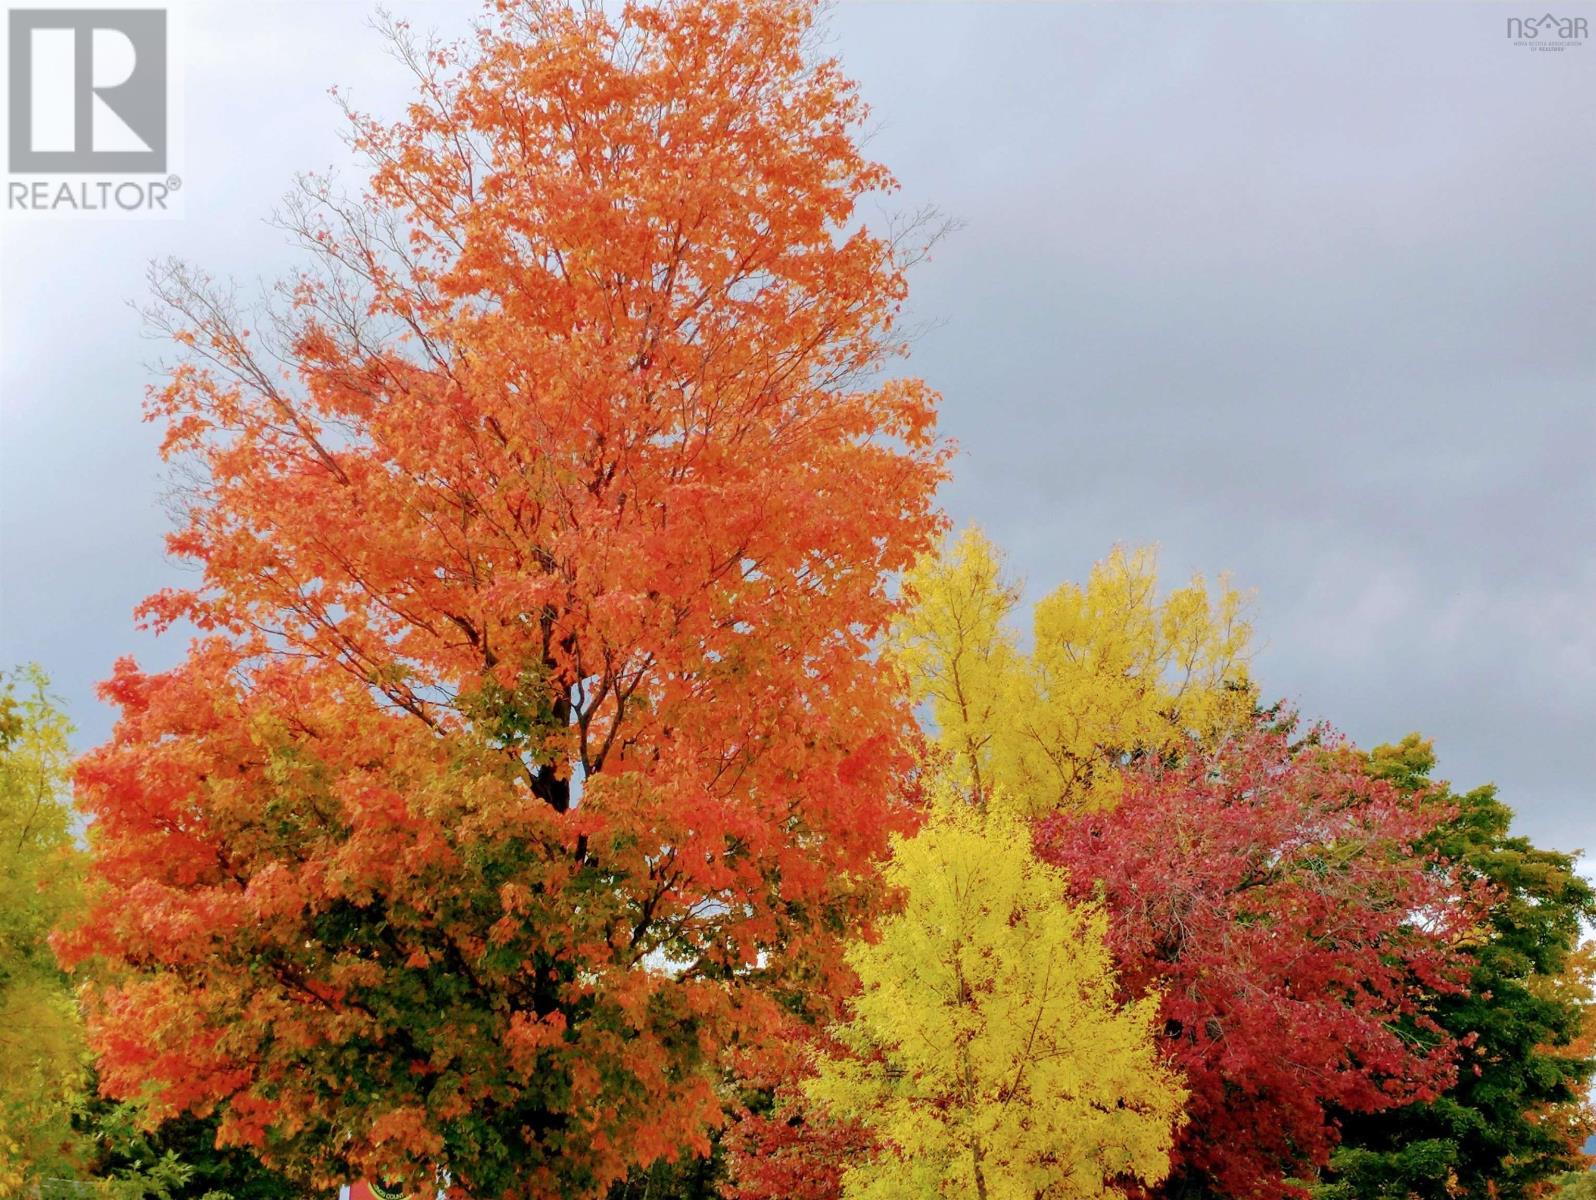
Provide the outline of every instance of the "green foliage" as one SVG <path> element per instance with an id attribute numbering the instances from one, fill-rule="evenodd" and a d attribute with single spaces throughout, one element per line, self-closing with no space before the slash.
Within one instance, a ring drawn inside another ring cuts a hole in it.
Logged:
<path id="1" fill-rule="evenodd" d="M 1539 848 L 1510 831 L 1512 813 L 1489 785 L 1458 795 L 1436 784 L 1435 799 L 1456 811 L 1432 836 L 1430 845 L 1471 883 L 1494 892 L 1465 993 L 1432 996 L 1432 1012 L 1442 1027 L 1463 1042 L 1457 1082 L 1442 1097 L 1375 1116 L 1345 1120 L 1345 1139 L 1319 1192 L 1328 1200 L 1474 1200 L 1516 1200 L 1536 1194 L 1539 1185 L 1582 1163 L 1577 1144 L 1592 1062 L 1574 1050 L 1587 1017 L 1579 996 L 1551 985 L 1569 966 L 1579 947 L 1583 922 L 1596 917 L 1596 894 L 1574 870 L 1574 855 Z M 1378 747 L 1368 758 L 1373 772 L 1412 792 L 1430 787 L 1435 758 L 1429 743 L 1412 734 L 1396 745 Z"/>
<path id="2" fill-rule="evenodd" d="M 252 1153 L 240 1147 L 216 1147 L 216 1118 L 203 1119 L 188 1115 L 164 1122 L 153 1130 L 146 1128 L 140 1109 L 135 1104 L 97 1099 L 83 1103 L 74 1121 L 85 1140 L 93 1146 L 93 1157 L 84 1174 L 105 1184 L 117 1200 L 298 1200 L 305 1192 L 262 1166 Z"/>
<path id="3" fill-rule="evenodd" d="M 1596 1200 L 1596 1172 L 1585 1170 L 1568 1172 L 1557 1180 L 1558 1189 L 1554 1194 L 1555 1200 Z"/>
<path id="4" fill-rule="evenodd" d="M 662 1159 L 645 1168 L 634 1168 L 626 1179 L 611 1186 L 606 1200 L 720 1200 L 725 1179 L 723 1140 L 718 1134 L 712 1138 L 712 1153 L 707 1156 L 682 1155 L 675 1162 Z"/>

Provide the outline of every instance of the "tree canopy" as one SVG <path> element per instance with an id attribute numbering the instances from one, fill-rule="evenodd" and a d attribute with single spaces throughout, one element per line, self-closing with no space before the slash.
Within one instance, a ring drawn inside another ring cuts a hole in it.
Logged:
<path id="1" fill-rule="evenodd" d="M 935 396 L 918 380 L 879 380 L 922 231 L 868 224 L 859 202 L 893 183 L 856 145 L 864 107 L 834 61 L 813 54 L 812 6 L 787 0 L 700 0 L 614 9 L 525 0 L 496 5 L 473 42 L 433 48 L 394 34 L 418 78 L 416 101 L 396 123 L 352 115 L 356 142 L 373 163 L 368 192 L 348 199 L 314 179 L 287 212 L 309 261 L 273 318 L 245 312 L 191 268 L 159 269 L 157 321 L 185 353 L 148 410 L 194 481 L 170 549 L 201 568 L 196 586 L 157 594 L 141 610 L 159 628 L 186 620 L 202 633 L 179 667 L 153 674 L 123 660 L 103 692 L 123 713 L 115 732 L 78 770 L 95 849 L 90 909 L 61 945 L 69 963 L 99 962 L 89 1021 L 105 1087 L 116 1097 L 150 1092 L 157 1113 L 219 1113 L 221 1135 L 317 1188 L 357 1174 L 425 1185 L 441 1167 L 472 1196 L 592 1196 L 639 1164 L 703 1152 L 722 1112 L 715 1082 L 723 1048 L 760 1037 L 781 1001 L 826 987 L 851 919 L 875 892 L 873 865 L 907 815 L 897 782 L 909 761 L 910 709 L 870 655 L 894 608 L 887 585 L 939 532 L 931 498 L 946 456 L 933 434 Z"/>
<path id="2" fill-rule="evenodd" d="M 0 1195 L 52 1180 L 116 1200 L 288 1200 L 359 1180 L 450 1200 L 1516 1200 L 1583 1194 L 1596 1035 L 1596 895 L 1571 856 L 1534 846 L 1490 787 L 1453 793 L 1418 736 L 1369 752 L 1259 695 L 1246 599 L 1225 577 L 1166 586 L 1154 550 L 1121 548 L 1033 604 L 978 530 L 949 540 L 935 497 L 952 461 L 930 386 L 899 371 L 908 271 L 940 234 L 935 215 L 876 216 L 895 179 L 863 151 L 866 105 L 823 44 L 814 0 L 488 0 L 473 37 L 448 45 L 386 27 L 416 90 L 396 119 L 345 111 L 370 177 L 351 192 L 309 175 L 279 214 L 305 265 L 255 304 L 184 263 L 157 265 L 150 319 L 175 355 L 146 403 L 177 481 L 170 551 L 196 571 L 137 610 L 158 633 L 193 637 L 170 670 L 120 660 L 100 692 L 119 712 L 111 737 L 71 766 L 66 721 L 36 668 L 0 679 Z"/>
<path id="3" fill-rule="evenodd" d="M 1041 855 L 1067 869 L 1078 895 L 1102 894 L 1112 918 L 1111 944 L 1128 996 L 1161 996 L 1161 1046 L 1192 1092 L 1167 1196 L 1277 1196 L 1327 1163 L 1342 1112 L 1378 1112 L 1441 1092 L 1454 1078 L 1454 1042 L 1435 1021 L 1434 998 L 1462 987 L 1464 968 L 1457 950 L 1477 921 L 1474 899 L 1423 849 L 1442 813 L 1366 772 L 1359 754 L 1324 729 L 1297 740 L 1290 722 L 1263 716 L 1252 730 L 1207 749 L 1195 745 L 1173 763 L 1151 761 L 1127 776 L 1120 801 L 1111 811 L 1046 817 L 1036 829 Z"/>
<path id="4" fill-rule="evenodd" d="M 849 1021 L 839 1033 L 848 1053 L 824 1059 L 807 1093 L 833 1115 L 856 1121 L 874 1135 L 878 1145 L 841 1176 L 846 1200 L 977 1197 L 994 1200 L 1089 1200 L 1118 1195 L 1121 1184 L 1156 1184 L 1167 1172 L 1174 1130 L 1182 1118 L 1183 1087 L 1155 1050 L 1156 995 L 1120 1002 L 1107 940 L 1108 916 L 1099 904 L 1070 900 L 1063 872 L 1035 858 L 1028 824 L 1000 804 L 973 803 L 959 788 L 944 783 L 936 789 L 928 821 L 914 837 L 898 840 L 885 879 L 903 894 L 902 908 L 881 922 L 874 941 L 855 943 L 848 956 L 861 981 Z"/>
<path id="5" fill-rule="evenodd" d="M 904 579 L 908 607 L 893 629 L 893 656 L 907 673 L 914 700 L 927 704 L 937 739 L 978 791 L 1000 790 L 1039 816 L 1060 808 L 1106 807 L 1115 801 L 1126 762 L 1179 749 L 1192 736 L 1206 739 L 1246 723 L 1255 700 L 1246 669 L 1251 631 L 1244 617 L 1243 596 L 1223 580 L 1215 595 L 1200 577 L 1160 597 L 1155 552 L 1118 550 L 1094 567 L 1084 585 L 1063 583 L 1035 604 L 1030 650 L 1022 650 L 1012 620 L 1021 592 L 1004 577 L 998 551 L 984 535 L 972 528 L 937 553 L 924 556 Z"/>
<path id="6" fill-rule="evenodd" d="M 1443 1200 L 1520 1200 L 1541 1194 L 1548 1181 L 1585 1164 L 1583 1145 L 1594 1129 L 1587 1090 L 1594 1065 L 1591 1042 L 1591 957 L 1579 947 L 1586 923 L 1596 918 L 1596 892 L 1574 869 L 1574 856 L 1540 848 L 1510 830 L 1512 813 L 1490 785 L 1459 794 L 1431 779 L 1436 761 L 1431 743 L 1413 734 L 1396 744 L 1378 747 L 1369 754 L 1370 772 L 1437 806 L 1447 814 L 1427 842 L 1460 878 L 1481 888 L 1487 908 L 1483 932 L 1466 946 L 1467 986 L 1437 994 L 1429 1001 L 1435 1022 L 1462 1046 L 1457 1081 L 1441 1095 L 1370 1119 L 1347 1118 L 1345 1140 L 1323 1193 L 1330 1200 L 1384 1200 L 1389 1197 Z"/>
<path id="7" fill-rule="evenodd" d="M 31 666 L 0 676 L 0 908 L 0 1195 L 45 1175 L 68 1173 L 82 1151 L 70 1122 L 86 1081 L 89 1065 L 72 990 L 50 951 L 48 934 L 77 900 L 80 861 L 72 836 L 71 813 L 64 794 L 71 728 L 39 667 Z"/>

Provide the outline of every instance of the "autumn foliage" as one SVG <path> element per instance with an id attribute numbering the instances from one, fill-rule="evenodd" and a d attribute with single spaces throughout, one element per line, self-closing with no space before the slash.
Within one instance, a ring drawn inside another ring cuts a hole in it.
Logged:
<path id="1" fill-rule="evenodd" d="M 928 708 L 938 742 L 978 793 L 1000 790 L 1031 814 L 1112 806 L 1119 793 L 1124 765 L 1145 756 L 1177 751 L 1191 738 L 1208 739 L 1245 725 L 1255 701 L 1247 670 L 1251 629 L 1244 617 L 1244 597 L 1224 580 L 1213 590 L 1200 576 L 1161 596 L 1156 555 L 1151 549 L 1117 550 L 1093 568 L 1085 584 L 1063 583 L 1038 601 L 1031 614 L 1029 647 L 1023 647 L 1015 619 L 1021 589 L 1005 576 L 997 548 L 973 528 L 950 542 L 940 554 L 924 556 L 904 580 L 909 604 L 894 626 L 889 651 L 907 676 L 913 697 Z"/>
<path id="2" fill-rule="evenodd" d="M 862 221 L 859 200 L 893 186 L 853 138 L 864 110 L 834 64 L 810 53 L 808 4 L 709 0 L 612 10 L 533 0 L 500 5 L 473 45 L 435 48 L 395 36 L 418 76 L 418 99 L 398 123 L 351 118 L 374 168 L 367 195 L 347 199 L 313 179 L 286 215 L 312 262 L 271 317 L 253 318 L 188 269 L 158 273 L 166 326 L 188 353 L 148 409 L 194 478 L 171 550 L 201 568 L 195 586 L 154 596 L 142 611 L 159 629 L 186 621 L 201 632 L 181 666 L 153 675 L 124 660 L 104 691 L 123 711 L 113 740 L 83 761 L 77 782 L 95 834 L 92 909 L 60 943 L 69 962 L 96 962 L 91 1031 L 112 1094 L 152 1093 L 157 1113 L 220 1111 L 222 1136 L 324 1187 L 349 1173 L 424 1181 L 441 1163 L 470 1195 L 591 1196 L 635 1164 L 702 1151 L 722 1109 L 713 1085 L 719 1052 L 766 1029 L 773 999 L 828 989 L 841 936 L 874 889 L 872 866 L 897 826 L 910 711 L 868 652 L 892 613 L 886 580 L 929 546 L 944 452 L 932 435 L 934 396 L 916 380 L 870 381 L 892 353 L 905 264 L 923 243 Z"/>
<path id="3" fill-rule="evenodd" d="M 70 810 L 62 801 L 63 783 L 70 760 L 68 722 L 51 697 L 46 677 L 35 666 L 0 673 L 0 1197 L 19 1193 L 38 1175 L 65 1173 L 85 1150 L 71 1128 L 72 1103 L 87 1074 L 81 1029 L 68 984 L 51 955 L 47 941 L 51 925 L 71 910 L 79 888 L 82 858 L 72 843 Z"/>
<path id="4" fill-rule="evenodd" d="M 1172 764 L 1153 763 L 1127 776 L 1121 800 L 1110 812 L 1050 816 L 1036 827 L 1040 854 L 1066 868 L 1078 895 L 1101 895 L 1114 917 L 1110 939 L 1127 996 L 1160 996 L 1163 1051 L 1181 1070 L 1191 1093 L 1170 1189 L 1193 1185 L 1230 1197 L 1274 1196 L 1324 1165 L 1337 1140 L 1337 1112 L 1373 1112 L 1436 1095 L 1453 1078 L 1456 1044 L 1434 1021 L 1424 999 L 1462 986 L 1464 965 L 1457 951 L 1476 915 L 1468 890 L 1415 847 L 1447 816 L 1445 810 L 1370 775 L 1359 754 L 1321 729 L 1294 743 L 1289 729 L 1261 720 L 1251 732 L 1205 751 L 1196 746 Z"/>
<path id="5" fill-rule="evenodd" d="M 54 786 L 66 778 L 66 727 L 35 675 L 32 700 L 0 689 L 0 826 L 17 867 L 0 892 L 0 1011 L 29 1037 L 0 1038 L 0 1107 L 28 1136 L 0 1130 L 0 1192 L 96 1161 L 130 1194 L 205 1186 L 268 1199 L 369 1178 L 473 1200 L 1113 1200 L 1392 1200 L 1525 1200 L 1571 1163 L 1591 1125 L 1593 951 L 1577 944 L 1596 904 L 1573 859 L 1518 838 L 1491 788 L 1452 794 L 1417 736 L 1370 754 L 1260 702 L 1245 597 L 1223 578 L 1162 589 L 1154 550 L 1120 549 L 1019 616 L 1023 591 L 979 532 L 946 543 L 934 496 L 950 461 L 929 387 L 893 372 L 908 270 L 939 232 L 924 215 L 882 225 L 875 202 L 895 181 L 860 149 L 865 106 L 818 39 L 811 0 L 494 0 L 471 41 L 441 46 L 389 28 L 416 95 L 397 121 L 347 112 L 370 178 L 355 194 L 309 176 L 279 215 L 307 265 L 257 306 L 175 262 L 155 269 L 153 320 L 180 355 L 147 402 L 178 482 L 172 549 L 196 574 L 140 609 L 154 629 L 194 635 L 177 667 L 153 673 L 124 658 L 102 688 L 120 720 L 74 771 L 90 852 L 84 861 Z"/>
<path id="6" fill-rule="evenodd" d="M 799 1082 L 813 1077 L 813 1068 L 793 1071 L 785 1088 L 775 1094 L 775 1104 L 769 1113 L 745 1113 L 728 1132 L 729 1200 L 836 1200 L 842 1193 L 844 1172 L 869 1160 L 881 1151 L 877 1139 L 857 1121 L 832 1114 L 804 1096 Z"/>
<path id="7" fill-rule="evenodd" d="M 847 957 L 861 978 L 848 1021 L 840 1027 L 841 1052 L 826 1055 L 803 1090 L 830 1118 L 856 1122 L 874 1135 L 875 1143 L 841 1174 L 845 1200 L 953 1200 L 1095 1200 L 1119 1195 L 1121 1186 L 1156 1184 L 1168 1173 L 1174 1129 L 1183 1119 L 1183 1082 L 1154 1046 L 1157 995 L 1121 998 L 1107 940 L 1108 915 L 1098 902 L 1070 898 L 1065 872 L 1035 857 L 1028 822 L 1002 804 L 973 801 L 959 788 L 945 782 L 934 790 L 928 822 L 912 837 L 898 840 L 885 877 L 902 894 L 902 907 L 881 922 L 875 940 L 855 943 Z"/>

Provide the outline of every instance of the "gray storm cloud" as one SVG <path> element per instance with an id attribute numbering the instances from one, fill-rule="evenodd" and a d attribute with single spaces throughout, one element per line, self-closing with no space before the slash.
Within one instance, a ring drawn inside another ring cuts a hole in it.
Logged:
<path id="1" fill-rule="evenodd" d="M 987 526 L 1034 593 L 1082 573 L 1116 542 L 1159 542 L 1170 577 L 1225 570 L 1255 591 L 1261 683 L 1370 745 L 1417 728 L 1436 738 L 1444 772 L 1462 786 L 1495 779 L 1533 837 L 1564 848 L 1595 845 L 1596 574 L 1592 453 L 1596 445 L 1596 42 L 1558 54 L 1527 53 L 1503 36 L 1513 5 L 1323 5 L 842 5 L 832 12 L 830 46 L 861 81 L 879 124 L 870 146 L 904 181 L 894 204 L 935 203 L 963 225 L 915 275 L 914 317 L 927 323 L 909 365 L 945 393 L 945 426 L 963 448 L 946 502 L 955 520 Z M 180 222 L 8 222 L 0 264 L 4 415 L 0 430 L 0 663 L 36 658 L 51 672 L 90 744 L 110 727 L 91 690 L 121 652 L 161 665 L 183 648 L 133 631 L 129 612 L 141 596 L 181 577 L 163 555 L 157 434 L 138 419 L 152 346 L 131 311 L 146 259 L 172 252 L 245 280 L 281 273 L 293 256 L 263 219 L 296 170 L 347 162 L 328 84 L 379 110 L 402 101 L 404 82 L 355 4 L 216 5 L 184 10 L 186 215 Z M 415 24 L 459 28 L 463 5 L 397 5 Z"/>

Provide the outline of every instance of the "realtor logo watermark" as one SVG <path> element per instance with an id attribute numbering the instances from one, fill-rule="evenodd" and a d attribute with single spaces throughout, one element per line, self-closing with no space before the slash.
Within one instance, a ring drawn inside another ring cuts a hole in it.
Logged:
<path id="1" fill-rule="evenodd" d="M 167 11 L 148 8 L 30 8 L 10 10 L 7 25 L 8 111 L 7 212 L 64 215 L 173 215 L 182 180 L 170 170 L 170 66 Z"/>
<path id="2" fill-rule="evenodd" d="M 1506 36 L 1516 46 L 1542 52 L 1560 52 L 1582 46 L 1589 34 L 1587 17 L 1581 16 L 1559 16 L 1548 12 L 1539 16 L 1527 17 L 1511 17 L 1506 20 Z"/>

